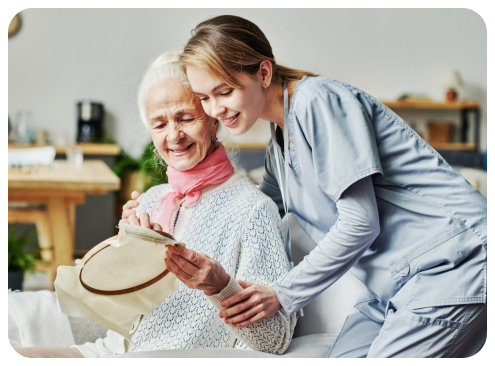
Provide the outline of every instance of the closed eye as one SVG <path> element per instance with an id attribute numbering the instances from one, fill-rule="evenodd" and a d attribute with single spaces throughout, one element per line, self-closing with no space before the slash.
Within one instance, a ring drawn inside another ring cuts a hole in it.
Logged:
<path id="1" fill-rule="evenodd" d="M 233 89 L 231 89 L 228 91 L 220 94 L 223 96 L 227 96 L 230 95 L 233 91 Z"/>
<path id="2" fill-rule="evenodd" d="M 167 124 L 168 123 L 160 123 L 155 125 L 154 124 L 153 129 L 160 129 L 164 128 Z"/>
<path id="3" fill-rule="evenodd" d="M 206 101 L 210 98 L 208 97 L 200 97 L 200 100 L 201 102 Z"/>

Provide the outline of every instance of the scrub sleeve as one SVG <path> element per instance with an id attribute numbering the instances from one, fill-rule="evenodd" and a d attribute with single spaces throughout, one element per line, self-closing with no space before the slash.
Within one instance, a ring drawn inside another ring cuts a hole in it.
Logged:
<path id="1" fill-rule="evenodd" d="M 310 95 L 298 94 L 297 99 L 293 97 L 294 104 L 286 125 L 293 136 L 293 123 L 298 123 L 301 127 L 304 137 L 311 149 L 315 176 L 319 190 L 337 204 L 337 209 L 342 210 L 339 206 L 339 200 L 344 191 L 350 186 L 363 178 L 382 173 L 372 125 L 364 110 L 356 100 L 351 98 L 342 98 L 330 92 L 318 92 Z M 356 229 L 360 225 L 335 224 L 310 254 L 289 273 L 272 285 L 284 309 L 291 314 L 299 310 L 340 278 L 351 267 L 355 264 L 378 235 L 376 201 L 370 177 L 366 191 L 375 204 L 375 209 L 365 213 L 364 230 Z M 285 152 L 285 159 L 291 159 L 289 167 L 294 168 L 295 160 L 290 158 L 298 147 L 296 139 L 291 139 L 290 156 Z M 291 205 L 295 206 L 297 197 L 291 196 Z M 347 216 L 352 220 L 352 212 Z M 271 175 L 270 170 L 266 172 Z"/>

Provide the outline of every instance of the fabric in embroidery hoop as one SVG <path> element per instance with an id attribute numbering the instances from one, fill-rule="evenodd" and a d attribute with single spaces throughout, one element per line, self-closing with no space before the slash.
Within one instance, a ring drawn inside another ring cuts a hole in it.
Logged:
<path id="1" fill-rule="evenodd" d="M 164 262 L 165 254 L 165 245 L 159 244 L 178 244 L 172 236 L 161 231 L 148 232 L 137 226 L 123 225 L 126 236 L 136 238 L 141 242 L 133 245 L 120 245 L 119 240 L 107 240 L 102 247 L 84 256 L 85 262 L 79 274 L 80 282 L 87 290 L 97 294 L 106 295 L 119 295 L 134 292 L 150 286 L 169 274 Z M 126 269 L 123 274 L 115 268 L 122 267 Z"/>
<path id="2" fill-rule="evenodd" d="M 158 307 L 166 298 L 178 289 L 179 281 L 173 273 L 167 270 L 164 260 L 166 256 L 165 251 L 165 245 L 185 245 L 176 241 L 173 237 L 166 233 L 137 226 L 125 225 L 120 226 L 119 235 L 108 239 L 94 247 L 80 260 L 76 260 L 76 266 L 59 266 L 55 286 L 61 309 L 65 314 L 71 316 L 82 317 L 103 325 L 129 339 L 133 321 L 137 318 L 150 313 L 153 305 Z"/>

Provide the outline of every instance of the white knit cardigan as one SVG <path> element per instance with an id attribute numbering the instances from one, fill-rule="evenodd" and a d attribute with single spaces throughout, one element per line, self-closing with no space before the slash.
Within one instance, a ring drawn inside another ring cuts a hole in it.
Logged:
<path id="1" fill-rule="evenodd" d="M 206 254 L 220 263 L 231 277 L 231 281 L 221 293 L 208 297 L 202 291 L 190 289 L 181 283 L 177 291 L 165 299 L 161 306 L 153 308 L 150 314 L 137 320 L 130 332 L 135 347 L 117 333 L 109 331 L 106 338 L 76 347 L 87 357 L 102 357 L 133 351 L 197 348 L 221 348 L 240 347 L 282 355 L 290 344 L 296 322 L 296 315 L 288 316 L 283 309 L 272 317 L 245 327 L 234 327 L 225 324 L 218 314 L 222 309 L 219 302 L 242 290 L 236 279 L 265 285 L 269 285 L 288 272 L 290 268 L 283 244 L 281 223 L 277 207 L 274 202 L 257 189 L 251 181 L 236 173 L 223 184 L 202 188 L 202 197 L 197 203 L 187 208 L 181 208 L 172 234 L 190 249 Z M 152 188 L 139 197 L 138 216 L 143 212 L 150 213 L 155 202 L 171 190 L 170 185 L 164 184 Z"/>

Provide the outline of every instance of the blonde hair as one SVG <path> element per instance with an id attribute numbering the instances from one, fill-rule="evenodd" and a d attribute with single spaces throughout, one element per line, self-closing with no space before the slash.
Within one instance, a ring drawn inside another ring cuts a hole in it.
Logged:
<path id="1" fill-rule="evenodd" d="M 290 68 L 276 64 L 270 43 L 258 26 L 248 20 L 241 17 L 230 15 L 224 15 L 209 19 L 197 25 L 182 54 L 179 59 L 185 68 L 189 65 L 201 68 L 210 74 L 215 75 L 233 87 L 241 86 L 234 72 L 243 72 L 253 75 L 257 73 L 263 60 L 267 60 L 271 62 L 273 70 L 273 80 L 279 83 L 284 81 L 299 80 L 304 76 L 319 76 L 310 72 Z"/>
<path id="2" fill-rule="evenodd" d="M 190 89 L 190 85 L 186 75 L 179 61 L 180 51 L 171 51 L 163 54 L 156 58 L 147 69 L 138 88 L 138 106 L 141 119 L 146 128 L 148 129 L 146 102 L 151 87 L 166 79 L 174 78 L 182 82 L 182 84 Z"/>

